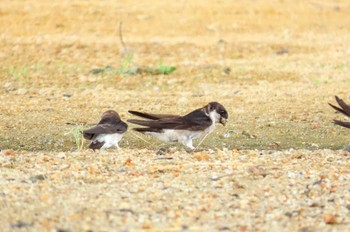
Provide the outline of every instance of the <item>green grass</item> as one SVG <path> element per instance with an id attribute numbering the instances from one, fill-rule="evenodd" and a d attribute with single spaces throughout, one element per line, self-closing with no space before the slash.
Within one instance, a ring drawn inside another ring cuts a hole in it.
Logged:
<path id="1" fill-rule="evenodd" d="M 83 149 L 84 144 L 83 133 L 84 127 L 85 126 L 77 124 L 79 125 L 76 125 L 72 128 L 70 129 L 68 133 L 71 137 L 76 146 L 76 148 L 79 152 L 80 151 Z"/>
<path id="2" fill-rule="evenodd" d="M 168 75 L 172 73 L 177 69 L 175 68 L 177 67 L 164 64 L 161 60 L 157 65 L 153 66 L 140 67 L 136 65 L 133 61 L 134 53 L 129 53 L 128 55 L 123 58 L 119 67 L 118 68 L 114 68 L 110 66 L 107 66 L 103 68 L 101 68 L 93 69 L 89 72 L 95 75 L 109 75 L 107 74 L 116 75 L 133 75 L 140 74 L 161 75 Z"/>
<path id="3" fill-rule="evenodd" d="M 8 74 L 9 74 L 11 78 L 15 78 L 17 80 L 21 80 L 25 78 L 27 76 L 28 72 L 28 67 L 26 66 L 20 66 L 18 67 L 14 66 L 10 66 L 8 69 Z"/>
<path id="4" fill-rule="evenodd" d="M 158 64 L 157 69 L 157 73 L 161 74 L 165 74 L 166 75 L 170 74 L 176 70 L 176 67 L 172 66 L 165 65 L 162 61 Z"/>

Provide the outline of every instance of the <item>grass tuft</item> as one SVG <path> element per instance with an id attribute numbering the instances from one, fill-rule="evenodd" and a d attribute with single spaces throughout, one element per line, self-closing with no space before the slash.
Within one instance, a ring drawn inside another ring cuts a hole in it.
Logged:
<path id="1" fill-rule="evenodd" d="M 8 70 L 9 75 L 13 78 L 18 79 L 16 80 L 25 78 L 28 72 L 28 68 L 29 67 L 25 66 L 20 67 L 10 66 Z"/>
<path id="2" fill-rule="evenodd" d="M 85 129 L 83 125 L 76 124 L 73 128 L 70 129 L 68 133 L 72 138 L 75 144 L 78 151 L 81 151 L 83 148 L 84 144 L 83 133 L 82 133 L 84 129 Z"/>

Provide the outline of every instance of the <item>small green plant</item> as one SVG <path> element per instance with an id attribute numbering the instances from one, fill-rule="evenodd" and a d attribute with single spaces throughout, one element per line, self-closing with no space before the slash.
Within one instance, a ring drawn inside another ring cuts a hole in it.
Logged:
<path id="1" fill-rule="evenodd" d="M 176 70 L 176 67 L 172 66 L 165 65 L 163 62 L 160 62 L 158 65 L 157 69 L 157 73 L 159 74 L 163 74 L 167 75 L 170 74 Z"/>
<path id="2" fill-rule="evenodd" d="M 122 60 L 121 65 L 116 71 L 116 73 L 120 74 L 124 74 L 133 75 L 137 73 L 138 72 L 138 68 L 132 66 L 132 62 L 134 55 L 134 53 L 130 53 Z"/>
<path id="3" fill-rule="evenodd" d="M 321 77 L 319 77 L 313 76 L 315 77 L 311 77 L 310 79 L 312 83 L 317 85 L 321 83 L 322 82 L 320 78 Z"/>
<path id="4" fill-rule="evenodd" d="M 103 68 L 99 68 L 93 69 L 89 72 L 95 75 L 116 74 L 122 75 L 125 74 L 130 75 L 134 75 L 138 73 L 139 72 L 139 68 L 136 66 L 132 66 L 132 62 L 134 54 L 133 53 L 129 53 L 125 58 L 124 57 L 119 68 L 115 68 L 111 66 L 107 66 Z"/>
<path id="5" fill-rule="evenodd" d="M 28 69 L 29 68 L 25 66 L 21 67 L 10 66 L 8 70 L 9 73 L 11 77 L 13 77 L 17 79 L 20 79 L 25 77 L 27 73 Z"/>
<path id="6" fill-rule="evenodd" d="M 80 151 L 83 149 L 84 142 L 83 135 L 84 126 L 79 124 L 77 125 L 76 125 L 72 128 L 69 130 L 68 134 L 72 136 L 74 140 L 77 150 Z"/>
<path id="7" fill-rule="evenodd" d="M 165 65 L 161 60 L 156 67 L 152 67 L 147 66 L 145 67 L 141 67 L 134 65 L 132 61 L 134 56 L 134 53 L 130 53 L 124 58 L 123 59 L 119 68 L 114 68 L 110 66 L 106 66 L 105 68 L 101 68 L 93 69 L 89 72 L 95 75 L 103 74 L 117 74 L 122 75 L 126 74 L 129 75 L 133 75 L 143 73 L 143 74 L 160 75 L 167 75 L 173 73 L 176 69 L 176 67 L 167 65 Z"/>
<path id="8" fill-rule="evenodd" d="M 80 66 L 76 64 L 71 64 L 60 60 L 56 60 L 55 63 L 55 69 L 61 74 L 74 74 L 78 72 L 81 67 L 82 66 Z"/>
<path id="9" fill-rule="evenodd" d="M 44 66 L 40 64 L 34 64 L 31 69 L 35 72 L 33 73 L 43 73 L 44 71 Z"/>

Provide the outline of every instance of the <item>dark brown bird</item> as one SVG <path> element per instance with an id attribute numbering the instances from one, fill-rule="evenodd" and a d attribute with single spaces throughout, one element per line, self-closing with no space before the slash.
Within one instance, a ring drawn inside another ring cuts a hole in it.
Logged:
<path id="1" fill-rule="evenodd" d="M 128 120 L 128 122 L 143 126 L 142 128 L 133 128 L 133 130 L 146 134 L 152 135 L 162 141 L 167 142 L 179 142 L 188 147 L 194 149 L 192 142 L 192 139 L 198 138 L 206 135 L 212 132 L 215 128 L 215 124 L 218 123 L 225 125 L 228 118 L 228 114 L 224 106 L 217 102 L 211 102 L 203 107 L 195 110 L 187 115 L 183 116 L 167 114 L 152 114 L 135 111 L 128 111 L 132 114 L 146 119 L 148 120 L 135 120 L 137 119 Z"/>
<path id="2" fill-rule="evenodd" d="M 334 105 L 330 103 L 328 103 L 330 106 L 339 112 L 347 116 L 348 117 L 350 117 L 350 105 L 347 104 L 341 99 L 337 96 L 335 96 L 335 98 L 337 102 L 340 107 Z M 350 122 L 346 122 L 337 120 L 333 120 L 334 124 L 342 126 L 348 128 L 350 128 Z"/>
<path id="3" fill-rule="evenodd" d="M 112 110 L 107 110 L 109 111 L 104 112 L 101 119 L 98 124 L 94 127 L 83 131 L 84 138 L 88 140 L 92 140 L 91 144 L 90 144 L 89 148 L 94 149 L 105 149 L 113 147 L 120 149 L 118 144 L 127 130 L 128 126 L 126 123 L 121 120 L 119 115 L 116 111 Z"/>

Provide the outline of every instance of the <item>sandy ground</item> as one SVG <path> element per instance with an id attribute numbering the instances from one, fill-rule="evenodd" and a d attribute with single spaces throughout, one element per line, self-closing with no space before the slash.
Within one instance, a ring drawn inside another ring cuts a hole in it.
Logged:
<path id="1" fill-rule="evenodd" d="M 24 229 L 30 231 L 46 230 L 55 231 L 165 230 L 298 231 L 345 231 L 349 226 L 349 153 L 339 150 L 349 144 L 349 131 L 332 124 L 332 118 L 345 119 L 328 106 L 327 102 L 334 102 L 334 94 L 349 101 L 350 45 L 350 4 L 347 0 L 329 1 L 276 1 L 162 1 L 156 0 L 151 3 L 127 0 L 123 1 L 81 1 L 16 0 L 0 2 L 0 120 L 0 167 L 1 181 L 0 198 L 1 228 L 5 231 Z M 84 149 L 77 151 L 71 131 L 79 126 L 97 122 L 104 111 L 110 108 L 118 111 L 125 120 L 132 117 L 126 112 L 130 109 L 157 112 L 184 114 L 211 101 L 219 101 L 229 110 L 229 124 L 225 127 L 221 126 L 201 144 L 200 150 L 189 154 L 179 145 L 165 145 L 149 137 L 138 138 L 135 133 L 128 132 L 121 143 L 122 150 L 97 153 Z M 110 66 L 118 70 L 125 68 L 156 67 L 161 64 L 176 66 L 176 71 L 168 75 L 156 75 L 149 73 L 130 75 L 111 72 L 95 75 L 90 70 Z M 170 151 L 162 157 L 156 154 L 160 147 L 167 147 Z M 122 31 L 125 47 L 120 43 L 119 22 L 123 22 Z"/>
<path id="2" fill-rule="evenodd" d="M 345 231 L 349 228 L 350 195 L 348 182 L 350 177 L 350 153 L 325 150 L 310 151 L 306 150 L 273 151 L 233 150 L 208 150 L 191 154 L 174 150 L 169 154 L 160 156 L 147 149 L 124 149 L 119 152 L 68 152 L 35 152 L 1 152 L 1 215 L 0 220 L 3 231 L 8 231 L 23 228 L 30 231 L 52 230 L 77 231 L 137 231 L 141 230 L 162 231 Z"/>

